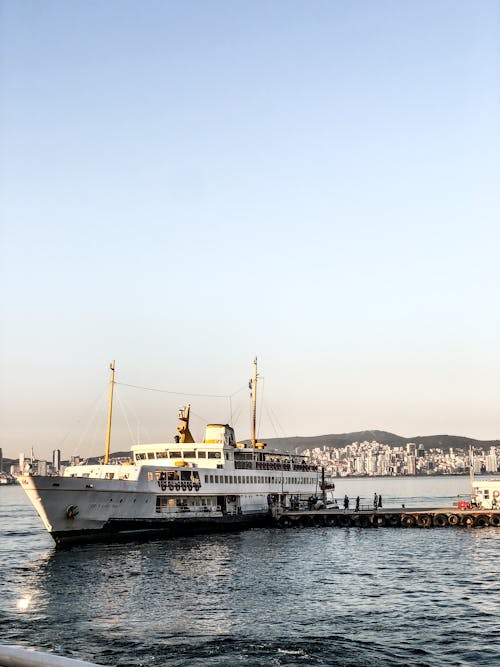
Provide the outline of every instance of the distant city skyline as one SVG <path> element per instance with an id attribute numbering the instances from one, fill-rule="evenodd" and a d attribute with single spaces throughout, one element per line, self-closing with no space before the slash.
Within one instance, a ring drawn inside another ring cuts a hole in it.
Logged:
<path id="1" fill-rule="evenodd" d="M 104 450 L 108 363 L 116 358 L 118 382 L 111 448 L 124 451 L 137 440 L 166 441 L 175 434 L 178 405 L 192 403 L 194 432 L 199 439 L 207 422 L 232 422 L 239 440 L 250 437 L 250 410 L 246 388 L 256 354 L 261 372 L 258 433 L 262 437 L 327 434 L 380 429 L 408 437 L 436 434 L 462 435 L 479 440 L 500 439 L 500 311 L 498 304 L 500 229 L 500 62 L 498 54 L 499 4 L 492 0 L 403 3 L 279 1 L 272 3 L 122 1 L 14 3 L 0 0 L 0 183 L 0 446 L 10 459 L 34 449 L 38 457 L 50 460 L 53 449 L 94 457 Z"/>

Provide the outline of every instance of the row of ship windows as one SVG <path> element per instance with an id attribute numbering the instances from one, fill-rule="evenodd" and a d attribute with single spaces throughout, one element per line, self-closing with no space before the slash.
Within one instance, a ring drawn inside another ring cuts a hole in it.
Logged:
<path id="1" fill-rule="evenodd" d="M 205 483 L 226 484 L 278 484 L 292 484 L 296 485 L 305 484 L 313 484 L 316 482 L 316 478 L 294 477 L 288 477 L 274 476 L 270 477 L 266 476 L 226 475 L 210 475 L 206 474 L 204 477 L 205 479 Z"/>
<path id="2" fill-rule="evenodd" d="M 199 450 L 195 451 L 173 451 L 147 452 L 140 452 L 135 454 L 135 458 L 137 461 L 142 460 L 167 459 L 167 458 L 174 459 L 194 459 L 198 458 L 209 459 L 221 459 L 222 455 L 220 451 L 206 451 Z"/>
<path id="3" fill-rule="evenodd" d="M 208 497 L 173 498 L 169 498 L 165 496 L 157 496 L 156 503 L 156 507 L 181 507 L 185 506 L 198 507 L 214 506 L 217 505 L 217 499 Z"/>

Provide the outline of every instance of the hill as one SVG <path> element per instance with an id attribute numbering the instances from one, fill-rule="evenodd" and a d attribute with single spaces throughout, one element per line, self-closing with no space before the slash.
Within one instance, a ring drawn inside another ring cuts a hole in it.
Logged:
<path id="1" fill-rule="evenodd" d="M 426 450 L 438 448 L 447 450 L 451 447 L 455 449 L 468 449 L 472 446 L 480 446 L 484 449 L 488 449 L 493 446 L 500 447 L 500 440 L 482 441 L 461 436 L 445 435 L 417 436 L 406 438 L 389 432 L 374 430 L 356 432 L 315 436 L 302 436 L 262 439 L 267 444 L 269 448 L 281 451 L 295 451 L 299 454 L 305 450 L 324 446 L 330 449 L 344 447 L 355 442 L 374 441 L 394 447 L 404 447 L 408 443 L 420 444 Z"/>

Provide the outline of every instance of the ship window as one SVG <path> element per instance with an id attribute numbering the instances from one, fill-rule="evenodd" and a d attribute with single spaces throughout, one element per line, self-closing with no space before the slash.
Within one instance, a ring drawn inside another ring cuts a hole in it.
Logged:
<path id="1" fill-rule="evenodd" d="M 114 477 L 114 473 L 112 472 L 108 472 L 105 474 L 105 478 L 108 479 L 113 479 Z"/>
<path id="2" fill-rule="evenodd" d="M 489 498 L 489 491 L 490 490 L 486 489 L 484 491 L 484 498 L 487 499 Z"/>
<path id="3" fill-rule="evenodd" d="M 196 452 L 194 451 L 184 451 L 184 458 L 196 458 Z"/>
<path id="4" fill-rule="evenodd" d="M 168 471 L 167 474 L 167 479 L 170 481 L 174 481 L 179 480 L 179 472 L 177 471 Z"/>
<path id="5" fill-rule="evenodd" d="M 210 475 L 210 483 L 213 483 L 214 481 L 214 476 L 212 475 Z"/>
<path id="6" fill-rule="evenodd" d="M 148 452 L 147 454 L 147 458 L 150 459 L 154 459 L 155 457 L 155 453 L 153 452 Z"/>
<path id="7" fill-rule="evenodd" d="M 198 458 L 206 458 L 206 451 L 198 451 Z"/>
<path id="8" fill-rule="evenodd" d="M 240 484 L 241 484 L 241 476 L 237 476 L 237 483 Z"/>
<path id="9" fill-rule="evenodd" d="M 208 452 L 208 458 L 211 459 L 220 459 L 221 457 L 221 452 L 219 451 L 215 452 Z"/>
<path id="10" fill-rule="evenodd" d="M 170 458 L 182 458 L 182 453 L 179 451 L 170 451 Z"/>
<path id="11" fill-rule="evenodd" d="M 181 480 L 184 481 L 191 481 L 191 473 L 188 469 L 188 471 L 181 471 Z"/>
<path id="12" fill-rule="evenodd" d="M 162 451 L 160 452 L 156 452 L 156 458 L 159 459 L 168 458 L 168 452 L 166 451 Z"/>
<path id="13" fill-rule="evenodd" d="M 228 476 L 226 476 L 228 475 L 224 476 L 224 481 L 227 485 L 228 481 Z"/>
<path id="14" fill-rule="evenodd" d="M 152 481 L 153 479 L 153 474 L 152 472 L 148 472 L 148 481 Z"/>
<path id="15" fill-rule="evenodd" d="M 135 457 L 137 461 L 138 460 L 145 460 L 146 458 L 146 454 L 144 453 L 136 453 Z"/>
<path id="16" fill-rule="evenodd" d="M 205 477 L 205 483 L 208 483 L 209 481 L 209 476 L 207 475 L 203 476 Z"/>

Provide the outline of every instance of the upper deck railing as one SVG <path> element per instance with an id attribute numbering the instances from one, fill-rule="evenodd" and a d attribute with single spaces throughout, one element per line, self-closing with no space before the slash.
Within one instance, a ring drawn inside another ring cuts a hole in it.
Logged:
<path id="1" fill-rule="evenodd" d="M 316 472 L 318 471 L 318 465 L 311 465 L 303 463 L 264 461 L 239 461 L 235 460 L 235 469 L 247 469 L 266 470 L 289 471 Z"/>

